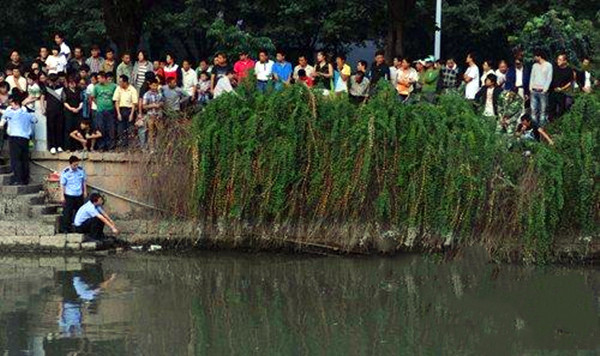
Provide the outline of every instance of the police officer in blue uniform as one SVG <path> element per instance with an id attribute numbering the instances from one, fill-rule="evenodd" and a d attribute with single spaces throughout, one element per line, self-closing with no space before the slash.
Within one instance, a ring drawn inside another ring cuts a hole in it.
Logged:
<path id="1" fill-rule="evenodd" d="M 71 227 L 76 213 L 83 204 L 84 200 L 87 195 L 87 176 L 83 168 L 79 166 L 80 160 L 77 156 L 71 156 L 69 159 L 69 166 L 64 169 L 61 173 L 60 182 L 62 193 L 63 214 L 61 222 L 61 232 L 71 232 Z"/>
<path id="2" fill-rule="evenodd" d="M 114 235 L 118 235 L 119 232 L 114 222 L 102 207 L 104 203 L 104 199 L 99 193 L 91 193 L 88 201 L 77 212 L 73 224 L 76 232 L 86 234 L 93 241 L 104 242 L 105 238 L 103 232 L 104 226 L 108 226 Z"/>
<path id="3" fill-rule="evenodd" d="M 35 116 L 22 107 L 22 101 L 27 94 L 15 89 L 9 97 L 10 107 L 5 110 L 0 121 L 0 127 L 8 123 L 10 157 L 11 167 L 13 174 L 10 185 L 27 185 L 29 182 L 29 143 L 33 130 L 33 126 L 37 121 Z"/>

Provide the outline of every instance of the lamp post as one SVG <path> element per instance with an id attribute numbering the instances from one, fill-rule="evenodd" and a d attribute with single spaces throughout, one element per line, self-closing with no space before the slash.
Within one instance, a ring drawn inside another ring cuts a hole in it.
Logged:
<path id="1" fill-rule="evenodd" d="M 436 60 L 440 59 L 441 55 L 441 37 L 442 15 L 442 0 L 436 0 L 436 4 L 435 33 L 434 56 Z"/>

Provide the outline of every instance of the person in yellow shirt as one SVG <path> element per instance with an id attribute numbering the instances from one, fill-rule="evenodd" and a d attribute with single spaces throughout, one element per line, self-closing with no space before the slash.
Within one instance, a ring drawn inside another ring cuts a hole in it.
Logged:
<path id="1" fill-rule="evenodd" d="M 117 147 L 122 148 L 128 147 L 129 126 L 134 120 L 136 107 L 137 107 L 139 98 L 137 90 L 129 83 L 129 77 L 126 75 L 121 75 L 119 87 L 114 91 L 113 99 L 117 116 Z"/>
<path id="2" fill-rule="evenodd" d="M 348 93 L 348 80 L 351 75 L 351 68 L 346 62 L 346 57 L 343 55 L 338 55 L 336 58 L 336 66 L 334 74 L 334 81 L 335 87 L 334 85 L 336 95 L 340 95 L 342 93 Z"/>

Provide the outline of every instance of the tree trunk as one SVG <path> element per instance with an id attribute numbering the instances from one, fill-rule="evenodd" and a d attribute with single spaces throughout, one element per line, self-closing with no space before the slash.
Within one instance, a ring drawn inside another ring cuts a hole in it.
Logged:
<path id="1" fill-rule="evenodd" d="M 394 56 L 404 56 L 404 30 L 406 23 L 406 21 L 409 17 L 414 9 L 416 4 L 416 0 L 387 0 L 389 18 L 389 22 L 385 46 L 386 60 L 391 61 Z"/>
<path id="2" fill-rule="evenodd" d="M 139 44 L 143 23 L 143 15 L 146 4 L 149 0 L 130 0 L 126 1 L 112 0 L 102 0 L 103 13 L 103 17 L 108 36 L 117 46 L 119 53 L 136 51 Z"/>

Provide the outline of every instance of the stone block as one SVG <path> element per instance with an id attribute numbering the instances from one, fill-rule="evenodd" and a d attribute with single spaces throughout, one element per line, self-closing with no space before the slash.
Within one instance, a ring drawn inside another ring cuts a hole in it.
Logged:
<path id="1" fill-rule="evenodd" d="M 0 221 L 0 236 L 15 236 L 16 232 L 15 223 L 11 221 Z"/>
<path id="2" fill-rule="evenodd" d="M 42 190 L 42 185 L 36 184 L 32 185 L 22 186 L 3 186 L 1 187 L 2 191 L 3 194 L 10 195 L 19 195 L 30 194 L 38 192 Z"/>
<path id="3" fill-rule="evenodd" d="M 81 263 L 74 263 L 72 264 L 66 264 L 64 270 L 67 271 L 81 271 L 83 267 Z"/>
<path id="4" fill-rule="evenodd" d="M 31 221 L 22 221 L 17 223 L 16 230 L 16 236 L 47 236 L 55 234 L 55 227 L 51 225 L 42 224 L 38 223 L 35 223 Z"/>
<path id="5" fill-rule="evenodd" d="M 60 269 L 64 268 L 65 264 L 65 259 L 62 257 L 40 257 L 38 261 L 39 261 L 39 267 L 54 268 Z"/>
<path id="6" fill-rule="evenodd" d="M 80 263 L 80 257 L 78 256 L 66 256 L 65 259 L 65 263 L 69 264 Z"/>
<path id="7" fill-rule="evenodd" d="M 0 236 L 0 245 L 6 246 L 11 245 L 15 245 L 17 237 L 15 236 Z"/>
<path id="8" fill-rule="evenodd" d="M 61 235 L 44 236 L 40 236 L 40 246 L 60 249 L 64 249 L 65 247 L 66 240 L 65 235 L 61 234 Z"/>
<path id="9" fill-rule="evenodd" d="M 95 264 L 97 263 L 97 259 L 93 257 L 86 256 L 82 256 L 80 260 L 81 263 L 86 264 Z"/>
<path id="10" fill-rule="evenodd" d="M 81 243 L 75 242 L 77 243 L 71 243 L 67 242 L 66 245 L 66 249 L 71 250 L 81 250 Z"/>
<path id="11" fill-rule="evenodd" d="M 81 243 L 81 246 L 82 250 L 96 250 L 97 246 L 97 243 L 95 242 L 83 242 L 85 243 Z"/>
<path id="12" fill-rule="evenodd" d="M 70 233 L 68 234 L 66 234 L 66 240 L 67 244 L 72 243 L 82 243 L 84 238 L 84 234 Z"/>
<path id="13" fill-rule="evenodd" d="M 30 246 L 35 246 L 39 245 L 39 236 L 16 236 L 15 242 L 17 245 Z"/>

